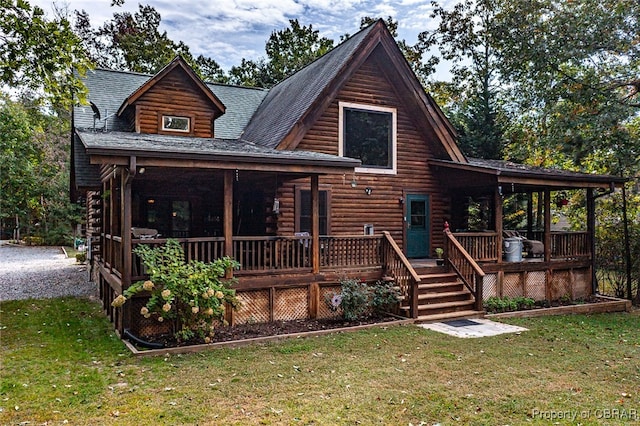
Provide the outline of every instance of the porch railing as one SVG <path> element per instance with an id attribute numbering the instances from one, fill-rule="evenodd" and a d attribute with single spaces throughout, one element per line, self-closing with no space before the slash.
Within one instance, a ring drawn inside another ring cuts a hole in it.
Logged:
<path id="1" fill-rule="evenodd" d="M 340 267 L 379 266 L 382 264 L 382 256 L 381 252 L 382 236 L 367 236 L 359 235 L 357 236 L 326 236 L 320 237 L 320 268 Z"/>
<path id="2" fill-rule="evenodd" d="M 384 238 L 381 251 L 383 274 L 393 280 L 399 288 L 401 299 L 401 304 L 409 307 L 409 318 L 417 318 L 418 314 L 418 286 L 421 280 L 402 251 L 387 231 L 382 234 Z"/>
<path id="3" fill-rule="evenodd" d="M 308 236 L 246 237 L 233 237 L 233 258 L 241 264 L 240 271 L 279 271 L 306 270 L 311 268 L 312 238 Z M 320 266 L 324 269 L 332 268 L 381 266 L 382 262 L 381 252 L 382 236 L 360 236 L 324 236 L 320 238 Z M 197 260 L 209 262 L 224 255 L 224 237 L 203 237 L 201 238 L 177 238 L 185 252 L 186 260 Z M 139 259 L 134 253 L 132 263 L 132 279 L 140 279 L 144 274 L 144 268 Z M 140 244 L 155 246 L 164 244 L 167 239 L 132 239 L 133 247 Z"/>
<path id="4" fill-rule="evenodd" d="M 462 280 L 465 285 L 474 296 L 476 303 L 476 310 L 480 311 L 484 308 L 482 307 L 483 299 L 483 278 L 485 273 L 457 239 L 449 230 L 445 230 L 445 257 L 453 269 Z"/>
<path id="5" fill-rule="evenodd" d="M 477 233 L 454 233 L 455 237 L 461 245 L 469 254 L 474 260 L 484 262 L 497 261 L 501 249 L 497 248 L 498 234 L 495 232 L 481 232 Z"/>
<path id="6" fill-rule="evenodd" d="M 589 243 L 589 237 L 587 232 L 551 232 L 551 258 L 589 258 L 591 255 L 591 247 Z"/>
<path id="7" fill-rule="evenodd" d="M 498 247 L 498 234 L 495 232 L 466 232 L 453 234 L 462 247 L 466 250 L 475 261 L 480 262 L 495 262 L 502 254 L 502 247 Z M 559 231 L 551 232 L 551 259 L 589 258 L 591 255 L 588 233 L 581 231 L 577 232 Z M 519 231 L 519 233 L 533 240 L 544 241 L 544 233 L 541 231 L 532 231 L 530 234 L 525 231 Z"/>
<path id="8" fill-rule="evenodd" d="M 306 236 L 296 237 L 233 237 L 233 258 L 241 264 L 240 271 L 259 271 L 278 270 L 305 269 L 311 268 L 311 262 L 310 258 L 311 250 L 311 237 Z"/>
<path id="9" fill-rule="evenodd" d="M 223 256 L 224 238 L 216 237 L 203 237 L 199 238 L 177 238 L 185 253 L 185 261 L 198 260 L 205 262 L 210 262 Z M 132 254 L 132 280 L 142 279 L 146 272 L 141 260 L 137 255 Z M 140 244 L 144 244 L 153 247 L 166 243 L 167 239 L 132 239 L 132 246 L 135 247 Z"/>
<path id="10" fill-rule="evenodd" d="M 104 242 L 104 251 L 103 258 L 105 266 L 108 269 L 114 274 L 120 278 L 122 277 L 123 260 L 122 245 L 122 237 L 108 234 L 103 234 Z"/>

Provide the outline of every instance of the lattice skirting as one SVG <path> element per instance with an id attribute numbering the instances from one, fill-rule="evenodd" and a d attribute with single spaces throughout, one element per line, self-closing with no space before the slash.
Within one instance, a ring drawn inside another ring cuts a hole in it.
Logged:
<path id="1" fill-rule="evenodd" d="M 241 304 L 240 308 L 233 313 L 233 320 L 234 324 L 240 324 L 260 322 L 268 322 L 270 319 L 270 299 L 269 290 L 258 290 L 256 291 L 245 291 L 237 292 L 237 296 Z"/>
<path id="2" fill-rule="evenodd" d="M 331 310 L 326 302 L 328 297 L 329 299 L 334 294 L 339 294 L 341 290 L 341 286 L 326 286 L 320 288 L 318 311 L 317 318 L 332 318 L 340 316 L 340 312 Z"/>
<path id="3" fill-rule="evenodd" d="M 495 273 L 485 275 L 483 282 L 483 299 L 485 300 L 490 297 L 528 297 L 538 301 L 549 299 L 556 300 L 566 297 L 574 299 L 587 298 L 591 293 L 591 277 L 589 268 L 570 270 L 555 270 L 548 274 L 547 271 L 514 272 L 501 274 Z"/>

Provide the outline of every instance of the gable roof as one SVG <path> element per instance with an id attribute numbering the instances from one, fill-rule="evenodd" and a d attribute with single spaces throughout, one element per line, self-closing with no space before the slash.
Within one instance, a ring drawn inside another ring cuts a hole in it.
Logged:
<path id="1" fill-rule="evenodd" d="M 118 110 L 117 114 L 120 115 L 131 105 L 164 78 L 168 74 L 177 69 L 183 70 L 190 79 L 202 92 L 220 112 L 217 116 L 224 114 L 226 109 L 225 105 L 221 101 L 197 75 L 181 56 L 178 56 L 130 95 L 126 98 Z"/>
<path id="2" fill-rule="evenodd" d="M 405 98 L 406 102 L 415 102 L 435 131 L 450 159 L 457 161 L 467 162 L 455 141 L 455 131 L 434 101 L 424 90 L 406 61 L 382 20 L 378 21 L 362 30 L 304 68 L 272 88 L 254 115 L 242 137 L 246 140 L 262 145 L 280 149 L 294 149 L 314 121 L 328 106 L 341 88 L 378 46 L 382 46 L 392 63 L 393 82 L 402 84 L 401 90 L 412 95 Z"/>
<path id="3" fill-rule="evenodd" d="M 96 120 L 95 129 L 100 130 L 106 128 L 110 131 L 130 131 L 129 125 L 126 120 L 114 114 L 122 104 L 122 100 L 128 97 L 151 79 L 153 75 L 103 69 L 96 69 L 88 72 L 84 82 L 88 90 L 88 100 L 92 102 L 99 108 L 101 115 L 101 120 Z M 208 88 L 223 104 L 234 106 L 227 109 L 225 114 L 216 119 L 215 124 L 216 136 L 225 139 L 238 139 L 244 130 L 252 116 L 268 92 L 262 89 L 211 83 L 207 83 Z M 86 105 L 76 105 L 73 111 L 74 128 L 79 129 L 94 129 L 93 113 L 91 108 Z"/>

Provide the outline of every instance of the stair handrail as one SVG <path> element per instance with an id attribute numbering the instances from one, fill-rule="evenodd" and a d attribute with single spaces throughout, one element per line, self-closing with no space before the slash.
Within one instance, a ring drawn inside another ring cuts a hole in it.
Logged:
<path id="1" fill-rule="evenodd" d="M 486 274 L 482 269 L 450 231 L 445 224 L 444 234 L 447 242 L 446 247 L 445 258 L 454 271 L 473 295 L 475 299 L 475 304 L 476 310 L 481 311 L 483 308 L 483 278 Z"/>
<path id="2" fill-rule="evenodd" d="M 383 231 L 384 238 L 383 251 L 383 263 L 382 268 L 385 275 L 389 273 L 399 286 L 401 290 L 402 296 L 406 297 L 410 310 L 409 316 L 416 319 L 418 315 L 418 286 L 421 280 L 417 273 L 388 231 Z M 395 258 L 396 267 L 392 266 L 391 256 Z M 402 278 L 406 278 L 406 282 L 402 282 Z"/>

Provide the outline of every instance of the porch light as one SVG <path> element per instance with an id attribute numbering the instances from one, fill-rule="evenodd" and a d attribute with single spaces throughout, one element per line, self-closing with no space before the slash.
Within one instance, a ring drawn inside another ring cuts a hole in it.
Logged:
<path id="1" fill-rule="evenodd" d="M 148 199 L 147 202 L 149 204 L 153 204 L 155 203 L 155 199 Z"/>
<path id="2" fill-rule="evenodd" d="M 371 187 L 367 187 L 365 188 L 365 192 L 367 195 L 371 195 L 371 194 L 373 190 Z"/>
<path id="3" fill-rule="evenodd" d="M 280 204 L 279 200 L 278 198 L 274 198 L 272 209 L 272 213 L 275 214 L 279 214 Z"/>
<path id="4" fill-rule="evenodd" d="M 140 174 L 144 174 L 146 170 L 146 168 L 145 167 L 141 167 L 138 169 L 138 173 Z"/>
<path id="5" fill-rule="evenodd" d="M 351 185 L 352 189 L 353 188 L 357 187 L 357 182 L 355 176 L 352 178 Z"/>

